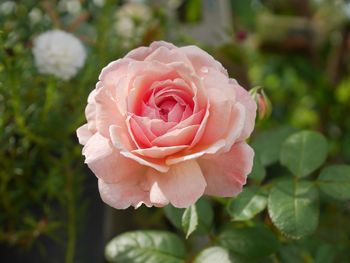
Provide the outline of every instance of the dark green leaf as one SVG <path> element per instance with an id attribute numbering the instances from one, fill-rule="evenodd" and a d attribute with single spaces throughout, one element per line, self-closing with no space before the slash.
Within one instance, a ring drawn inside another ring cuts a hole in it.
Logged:
<path id="1" fill-rule="evenodd" d="M 194 204 L 187 208 L 183 214 L 182 219 L 182 226 L 187 238 L 188 238 L 191 233 L 195 231 L 198 225 L 198 217 L 196 205 Z"/>
<path id="2" fill-rule="evenodd" d="M 186 253 L 184 245 L 180 239 L 174 234 L 163 231 L 135 231 L 125 233 L 111 240 L 107 245 L 105 251 L 105 255 L 108 262 L 129 263 L 183 263 Z"/>
<path id="3" fill-rule="evenodd" d="M 316 253 L 315 260 L 314 262 L 317 263 L 324 263 L 335 262 L 334 259 L 336 255 L 336 251 L 333 246 L 332 246 L 328 244 L 324 244 L 320 246 L 319 246 Z"/>
<path id="4" fill-rule="evenodd" d="M 266 175 L 266 171 L 264 166 L 262 164 L 261 159 L 258 155 L 257 152 L 254 157 L 254 162 L 252 171 L 249 175 L 248 178 L 253 180 L 257 182 L 259 182 L 263 181 Z"/>
<path id="5" fill-rule="evenodd" d="M 195 233 L 198 233 L 203 234 L 208 233 L 211 229 L 211 227 L 213 219 L 213 210 L 211 205 L 207 198 L 201 198 L 201 199 L 197 201 L 196 206 L 198 217 L 198 225 L 196 231 L 195 229 Z M 171 205 L 169 205 L 164 208 L 165 214 L 166 216 L 173 225 L 180 230 L 182 230 L 182 219 L 185 209 L 180 209 L 176 208 Z"/>
<path id="6" fill-rule="evenodd" d="M 326 159 L 328 151 L 328 147 L 327 140 L 320 134 L 316 132 L 310 131 L 303 131 L 292 135 L 284 142 L 282 147 L 280 156 L 281 164 L 286 166 L 294 175 L 300 177 L 304 177 L 308 175 L 314 171 L 321 166 Z"/>
<path id="7" fill-rule="evenodd" d="M 321 190 L 327 194 L 335 198 L 343 200 L 350 199 L 350 165 L 335 165 L 324 168 L 321 172 L 318 178 L 318 182 Z"/>
<path id="8" fill-rule="evenodd" d="M 278 250 L 279 246 L 279 241 L 270 230 L 265 227 L 259 226 L 254 227 L 234 229 L 228 229 L 221 233 L 219 237 L 218 241 L 222 246 L 227 248 L 233 252 L 242 255 L 253 258 L 254 257 L 262 257 L 267 256 L 273 253 Z"/>
<path id="9" fill-rule="evenodd" d="M 263 132 L 258 135 L 253 141 L 252 146 L 256 152 L 257 155 L 260 156 L 261 162 L 264 166 L 269 165 L 277 161 L 278 161 L 281 147 L 286 138 L 293 133 L 294 129 L 287 127 L 283 127 Z"/>
<path id="10" fill-rule="evenodd" d="M 182 230 L 182 217 L 185 209 L 176 208 L 170 204 L 164 207 L 164 209 L 165 215 L 170 222 L 177 228 L 181 230 Z"/>
<path id="11" fill-rule="evenodd" d="M 235 198 L 230 201 L 227 208 L 228 212 L 232 218 L 236 221 L 242 221 L 251 219 L 257 214 L 266 208 L 267 203 L 267 199 L 264 195 L 259 192 L 258 188 L 254 187 L 245 187 L 242 193 Z"/>
<path id="12" fill-rule="evenodd" d="M 281 181 L 274 185 L 270 192 L 268 200 L 268 211 L 272 221 L 278 229 L 286 235 L 295 238 L 299 238 L 313 233 L 317 227 L 319 214 L 318 199 L 318 191 L 311 182 L 295 181 L 291 180 Z"/>

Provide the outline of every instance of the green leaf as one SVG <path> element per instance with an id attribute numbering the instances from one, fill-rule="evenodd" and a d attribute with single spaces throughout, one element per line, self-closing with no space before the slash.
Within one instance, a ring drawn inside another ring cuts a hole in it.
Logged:
<path id="1" fill-rule="evenodd" d="M 181 240 L 175 235 L 171 233 L 163 231 L 136 231 L 125 233 L 111 240 L 107 245 L 105 251 L 105 255 L 108 262 L 129 263 L 184 263 L 186 254 L 185 247 Z"/>
<path id="2" fill-rule="evenodd" d="M 165 215 L 172 225 L 176 227 L 177 229 L 182 230 L 182 217 L 185 209 L 176 208 L 170 204 L 164 207 L 164 211 Z"/>
<path id="3" fill-rule="evenodd" d="M 328 151 L 328 147 L 327 140 L 320 134 L 316 132 L 310 131 L 304 131 L 291 135 L 284 143 L 282 147 L 280 156 L 281 164 L 285 166 L 296 176 L 300 177 L 304 177 L 308 175 L 314 171 L 322 165 L 326 159 Z"/>
<path id="4" fill-rule="evenodd" d="M 212 262 L 221 263 L 235 263 L 235 262 L 227 249 L 217 246 L 213 246 L 215 247 L 210 247 L 200 252 L 196 258 L 195 257 L 194 263 L 214 263 Z"/>
<path id="5" fill-rule="evenodd" d="M 274 185 L 270 191 L 268 202 L 268 211 L 271 219 L 274 224 L 281 232 L 290 237 L 295 238 L 299 238 L 311 234 L 317 229 L 319 213 L 318 198 L 318 192 L 314 185 L 309 182 L 297 181 L 289 180 L 281 181 Z"/>
<path id="6" fill-rule="evenodd" d="M 322 263 L 335 262 L 334 259 L 336 255 L 336 251 L 334 247 L 332 245 L 326 244 L 321 244 L 323 245 L 319 246 L 316 252 L 315 261 L 313 262 L 318 263 Z"/>
<path id="7" fill-rule="evenodd" d="M 256 226 L 254 227 L 243 228 L 235 229 L 228 229 L 222 232 L 219 236 L 218 240 L 221 245 L 226 248 L 235 253 L 249 257 L 253 258 L 256 257 L 262 257 L 267 256 L 273 253 L 279 249 L 279 241 L 270 230 L 265 227 L 261 226 Z"/>
<path id="8" fill-rule="evenodd" d="M 231 217 L 236 221 L 242 221 L 251 219 L 257 214 L 266 208 L 267 202 L 267 198 L 260 192 L 258 188 L 254 187 L 245 187 L 242 193 L 228 203 L 227 210 Z"/>
<path id="9" fill-rule="evenodd" d="M 272 164 L 278 160 L 280 155 L 280 150 L 282 145 L 286 138 L 294 132 L 294 129 L 289 127 L 280 127 L 282 128 L 277 128 L 269 131 L 265 131 L 259 134 L 253 141 L 252 146 L 259 157 L 260 155 L 261 163 L 265 166 Z"/>
<path id="10" fill-rule="evenodd" d="M 261 158 L 257 155 L 259 154 L 255 154 L 254 158 L 254 162 L 253 166 L 252 171 L 249 175 L 248 178 L 253 180 L 257 182 L 259 182 L 263 181 L 266 175 L 266 171 L 264 166 L 262 165 Z"/>
<path id="11" fill-rule="evenodd" d="M 195 231 L 198 225 L 198 217 L 196 205 L 194 204 L 187 208 L 183 214 L 182 219 L 182 226 L 187 238 L 189 237 L 191 233 Z"/>
<path id="12" fill-rule="evenodd" d="M 338 199 L 345 200 L 350 199 L 350 165 L 334 165 L 326 167 L 322 170 L 318 178 L 318 183 L 322 191 L 331 196 Z"/>
<path id="13" fill-rule="evenodd" d="M 213 215 L 213 210 L 211 204 L 207 198 L 200 198 L 202 199 L 198 200 L 196 204 L 195 204 L 198 216 L 198 225 L 194 233 L 203 234 L 207 233 L 211 230 L 211 226 L 213 221 L 214 213 Z M 180 230 L 182 230 L 183 229 L 182 224 L 182 219 L 185 209 L 182 209 L 176 208 L 171 205 L 167 205 L 164 209 L 165 214 L 168 219 L 174 226 Z"/>

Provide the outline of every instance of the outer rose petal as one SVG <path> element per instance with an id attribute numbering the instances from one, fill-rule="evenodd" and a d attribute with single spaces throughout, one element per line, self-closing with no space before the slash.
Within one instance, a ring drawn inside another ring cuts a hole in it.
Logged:
<path id="1" fill-rule="evenodd" d="M 143 189 L 142 184 L 142 177 L 144 170 L 141 173 L 135 174 L 124 180 L 115 184 L 109 184 L 100 179 L 99 179 L 98 183 L 100 195 L 102 200 L 109 205 L 117 209 L 126 209 L 131 205 L 137 208 L 142 205 L 143 202 L 148 207 L 152 206 L 149 200 L 149 193 Z"/>
<path id="2" fill-rule="evenodd" d="M 232 83 L 235 83 L 236 95 L 236 100 L 246 107 L 246 121 L 241 135 L 238 140 L 242 141 L 248 138 L 252 132 L 254 128 L 256 115 L 257 106 L 255 102 L 247 91 L 239 85 L 238 84 L 235 80 L 231 79 Z"/>
<path id="3" fill-rule="evenodd" d="M 136 60 L 143 60 L 150 54 L 155 50 L 160 47 L 165 47 L 169 49 L 176 49 L 177 47 L 170 43 L 163 41 L 155 41 L 148 47 L 140 47 L 135 49 L 131 51 L 124 57 L 129 58 Z"/>
<path id="4" fill-rule="evenodd" d="M 93 133 L 88 129 L 88 125 L 86 124 L 83 125 L 77 129 L 76 133 L 80 144 L 85 145 L 90 138 L 91 136 L 92 138 Z"/>
<path id="5" fill-rule="evenodd" d="M 228 75 L 226 69 L 216 60 L 209 54 L 203 50 L 195 46 L 191 45 L 192 46 L 188 46 L 180 47 L 179 49 L 186 54 L 186 55 L 191 62 L 193 66 L 197 71 L 197 73 L 199 73 L 198 71 L 203 69 L 203 67 L 210 67 L 214 68 L 227 76 Z"/>
<path id="6" fill-rule="evenodd" d="M 150 201 L 157 206 L 163 206 L 169 203 L 173 204 L 175 207 L 182 208 L 188 207 L 193 204 L 203 195 L 206 185 L 207 185 L 197 161 L 191 160 L 171 166 L 170 170 L 166 173 L 160 173 L 150 168 L 147 174 L 151 187 L 150 190 Z"/>
<path id="7" fill-rule="evenodd" d="M 126 178 L 136 172 L 143 167 L 136 162 L 124 157 L 115 149 L 109 144 L 109 141 L 98 133 L 97 133 L 91 137 L 83 149 L 83 153 L 86 157 L 85 161 L 89 167 L 94 173 L 97 177 L 102 179 L 106 182 L 112 183 L 120 181 L 122 178 Z"/>
<path id="8" fill-rule="evenodd" d="M 254 151 L 244 141 L 233 146 L 229 152 L 215 156 L 210 159 L 202 159 L 198 160 L 199 163 L 207 182 L 207 186 L 205 193 L 209 195 L 228 197 L 234 196 L 241 192 L 243 186 L 246 182 L 247 175 L 251 172 L 252 166 L 253 165 Z"/>

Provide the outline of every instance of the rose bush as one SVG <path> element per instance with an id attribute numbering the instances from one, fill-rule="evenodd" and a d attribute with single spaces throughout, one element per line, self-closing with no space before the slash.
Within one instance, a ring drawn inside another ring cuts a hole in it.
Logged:
<path id="1" fill-rule="evenodd" d="M 109 64 L 102 71 L 95 89 L 89 95 L 86 113 L 87 122 L 77 130 L 79 142 L 84 145 L 83 152 L 87 164 L 97 177 L 101 198 L 112 207 L 123 209 L 131 206 L 138 207 L 142 204 L 149 206 L 163 206 L 170 203 L 177 207 L 187 207 L 194 203 L 204 194 L 227 197 L 235 195 L 240 192 L 252 167 L 254 152 L 245 141 L 251 133 L 254 127 L 256 112 L 256 105 L 246 90 L 241 87 L 234 79 L 230 79 L 223 66 L 207 53 L 195 46 L 177 47 L 167 42 L 154 42 L 148 47 L 140 47 L 130 52 L 123 58 Z"/>

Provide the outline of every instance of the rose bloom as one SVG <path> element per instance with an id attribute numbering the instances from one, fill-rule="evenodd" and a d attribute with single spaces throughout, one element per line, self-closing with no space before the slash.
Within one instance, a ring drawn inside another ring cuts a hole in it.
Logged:
<path id="1" fill-rule="evenodd" d="M 83 152 L 85 162 L 98 178 L 98 185 L 102 200 L 114 208 L 123 209 L 131 205 L 137 208 L 142 204 L 160 207 L 170 203 L 176 207 L 183 208 L 194 204 L 203 194 L 226 197 L 232 197 L 240 192 L 252 167 L 254 152 L 245 141 L 249 136 L 254 128 L 256 113 L 256 104 L 246 90 L 239 86 L 235 80 L 229 78 L 225 69 L 206 52 L 195 46 L 177 47 L 167 42 L 154 42 L 148 47 L 140 47 L 130 52 L 123 58 L 112 62 L 103 69 L 95 88 L 88 97 L 88 104 L 85 111 L 87 122 L 77 130 L 79 142 L 84 145 Z"/>

